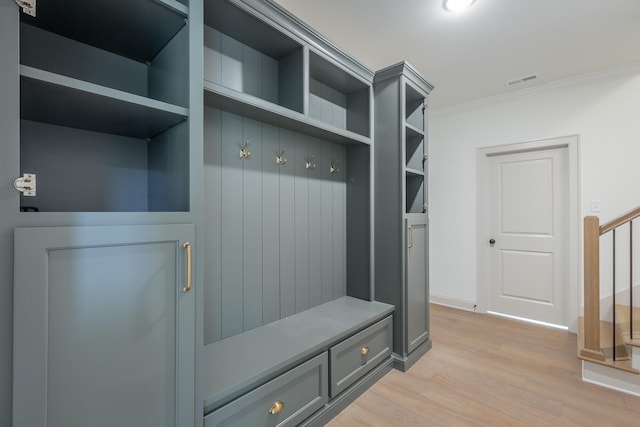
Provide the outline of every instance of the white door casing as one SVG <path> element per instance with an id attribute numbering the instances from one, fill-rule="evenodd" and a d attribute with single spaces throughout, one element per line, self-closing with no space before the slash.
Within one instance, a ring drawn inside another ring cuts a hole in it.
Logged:
<path id="1" fill-rule="evenodd" d="M 577 326 L 579 291 L 579 225 L 577 136 L 480 149 L 478 153 L 478 311 L 483 312 L 490 311 L 567 326 L 573 331 Z M 492 238 L 496 244 L 489 244 Z"/>

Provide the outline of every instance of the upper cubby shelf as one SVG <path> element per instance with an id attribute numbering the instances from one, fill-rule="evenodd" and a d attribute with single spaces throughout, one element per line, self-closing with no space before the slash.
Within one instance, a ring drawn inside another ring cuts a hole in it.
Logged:
<path id="1" fill-rule="evenodd" d="M 154 136 L 187 119 L 188 109 L 178 106 L 56 74 L 22 65 L 21 69 L 21 118 L 34 121 L 87 130 L 146 139 Z"/>
<path id="2" fill-rule="evenodd" d="M 348 66 L 338 65 L 348 61 L 347 57 L 305 25 L 272 2 L 245 0 L 209 0 L 205 2 L 204 59 L 204 84 L 206 105 L 222 109 L 340 143 L 370 143 L 371 83 L 361 76 L 367 72 L 358 68 L 351 73 Z"/>
<path id="3" fill-rule="evenodd" d="M 424 131 L 424 121 L 425 95 L 409 84 L 405 84 L 405 100 L 406 104 L 405 106 L 406 122 L 408 126 L 412 126 L 415 130 L 421 133 Z"/>
<path id="4" fill-rule="evenodd" d="M 366 137 L 370 136 L 370 84 L 366 83 L 314 52 L 309 53 L 309 116 L 335 127 L 353 132 Z"/>
<path id="5" fill-rule="evenodd" d="M 149 62 L 184 25 L 188 14 L 188 7 L 183 3 L 173 0 L 67 0 L 63 1 L 39 1 L 37 5 L 37 17 L 20 14 L 23 22 L 77 41 L 141 62 Z"/>

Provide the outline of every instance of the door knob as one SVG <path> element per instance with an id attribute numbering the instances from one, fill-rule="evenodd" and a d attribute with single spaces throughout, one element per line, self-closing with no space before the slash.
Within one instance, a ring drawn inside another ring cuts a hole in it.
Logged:
<path id="1" fill-rule="evenodd" d="M 490 239 L 489 242 L 492 247 L 496 242 L 495 239 Z"/>

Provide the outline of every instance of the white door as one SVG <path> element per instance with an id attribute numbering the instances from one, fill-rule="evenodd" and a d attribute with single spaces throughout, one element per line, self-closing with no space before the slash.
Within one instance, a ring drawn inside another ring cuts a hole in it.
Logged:
<path id="1" fill-rule="evenodd" d="M 488 255 L 488 310 L 509 315 L 566 326 L 568 322 L 567 310 L 568 276 L 568 232 L 569 226 L 568 155 L 566 147 L 497 155 L 488 158 Z"/>

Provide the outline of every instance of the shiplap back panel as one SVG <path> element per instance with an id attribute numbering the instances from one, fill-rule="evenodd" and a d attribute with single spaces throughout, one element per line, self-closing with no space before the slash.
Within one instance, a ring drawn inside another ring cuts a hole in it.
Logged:
<path id="1" fill-rule="evenodd" d="M 205 343 L 216 341 L 285 317 L 346 295 L 346 249 L 347 181 L 346 147 L 310 136 L 216 109 L 207 107 L 205 111 L 205 139 L 204 144 L 206 229 L 201 232 L 206 253 L 205 278 Z M 240 159 L 240 150 L 247 139 L 250 158 Z M 288 163 L 276 165 L 276 156 L 283 150 Z M 332 162 L 340 170 L 335 173 L 329 172 Z M 306 162 L 316 166 L 307 169 Z"/>

